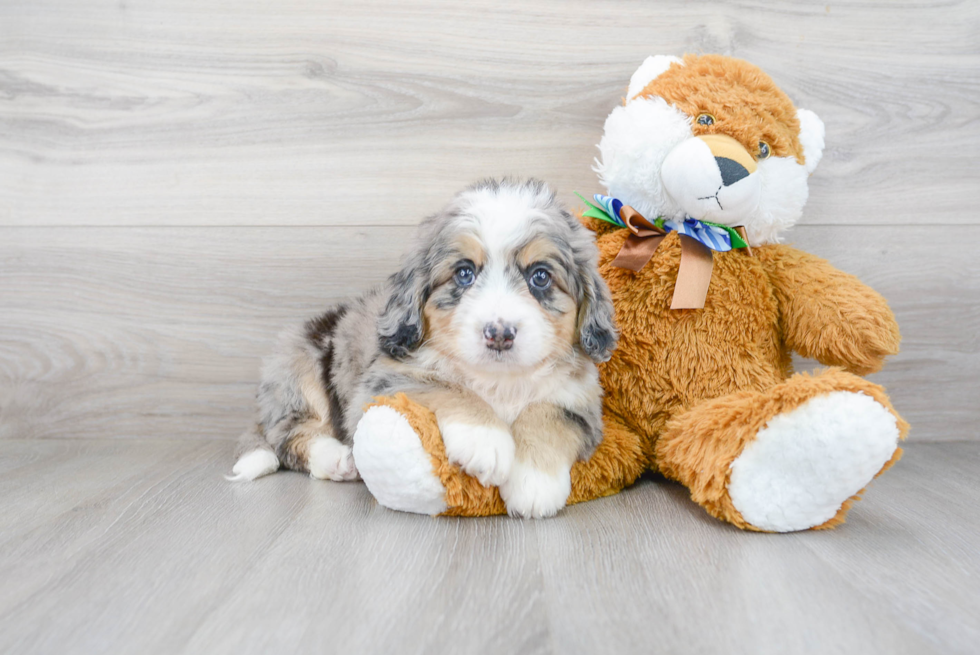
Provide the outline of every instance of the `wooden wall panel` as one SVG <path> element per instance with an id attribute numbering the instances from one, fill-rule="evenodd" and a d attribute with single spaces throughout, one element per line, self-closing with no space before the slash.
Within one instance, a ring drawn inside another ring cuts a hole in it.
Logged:
<path id="1" fill-rule="evenodd" d="M 0 225 L 319 225 L 412 224 L 460 186 L 485 175 L 536 175 L 557 184 L 564 199 L 598 190 L 590 168 L 605 116 L 620 101 L 631 73 L 649 53 L 717 52 L 743 57 L 765 68 L 799 105 L 815 110 L 828 126 L 828 151 L 812 182 L 812 199 L 804 220 L 809 224 L 975 224 L 980 192 L 974 169 L 980 138 L 980 8 L 977 2 L 886 2 L 827 4 L 804 2 L 643 2 L 399 1 L 343 2 L 190 0 L 98 2 L 23 1 L 0 4 Z"/>

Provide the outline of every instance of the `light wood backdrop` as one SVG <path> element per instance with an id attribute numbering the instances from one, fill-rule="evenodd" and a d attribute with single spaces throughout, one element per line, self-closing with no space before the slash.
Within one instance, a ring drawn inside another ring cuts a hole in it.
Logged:
<path id="1" fill-rule="evenodd" d="M 590 167 L 605 116 L 619 102 L 632 71 L 650 53 L 716 52 L 745 58 L 766 69 L 799 105 L 816 111 L 827 125 L 827 152 L 811 181 L 811 201 L 789 240 L 866 279 L 890 300 L 903 328 L 903 351 L 878 375 L 920 440 L 980 439 L 980 266 L 974 253 L 980 241 L 980 3 L 919 0 L 832 4 L 801 2 L 488 2 L 317 2 L 298 0 L 0 0 L 0 437 L 233 438 L 248 423 L 259 362 L 279 328 L 384 278 L 392 270 L 413 224 L 469 181 L 488 175 L 534 175 L 555 184 L 564 200 L 600 190 Z"/>

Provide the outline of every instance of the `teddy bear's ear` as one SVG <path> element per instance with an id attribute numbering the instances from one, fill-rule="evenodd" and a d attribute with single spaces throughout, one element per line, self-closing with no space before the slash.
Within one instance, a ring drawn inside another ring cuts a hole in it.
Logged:
<path id="1" fill-rule="evenodd" d="M 799 139 L 804 150 L 805 167 L 808 173 L 812 173 L 822 158 L 825 142 L 824 143 L 825 129 L 824 124 L 814 112 L 804 109 L 798 109 L 797 116 L 800 123 L 800 130 Z"/>
<path id="2" fill-rule="evenodd" d="M 638 94 L 652 81 L 664 72 L 674 63 L 683 64 L 682 60 L 674 56 L 658 55 L 648 57 L 633 74 L 631 77 L 627 95 L 627 101 L 631 100 Z"/>

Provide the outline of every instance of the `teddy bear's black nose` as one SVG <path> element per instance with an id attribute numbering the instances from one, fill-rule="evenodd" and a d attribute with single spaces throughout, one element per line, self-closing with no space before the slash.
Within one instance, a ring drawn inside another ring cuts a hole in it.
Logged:
<path id="1" fill-rule="evenodd" d="M 749 174 L 748 170 L 741 164 L 732 159 L 725 157 L 715 157 L 716 162 L 722 177 L 723 186 L 729 186 L 748 176 Z"/>

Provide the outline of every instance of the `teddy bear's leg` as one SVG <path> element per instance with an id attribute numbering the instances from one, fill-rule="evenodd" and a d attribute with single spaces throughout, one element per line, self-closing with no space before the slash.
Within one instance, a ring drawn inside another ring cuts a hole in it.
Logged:
<path id="1" fill-rule="evenodd" d="M 391 509 L 433 515 L 465 515 L 472 516 L 504 514 L 506 510 L 496 488 L 485 487 L 474 477 L 468 476 L 457 466 L 449 462 L 435 416 L 430 410 L 414 402 L 402 393 L 392 397 L 379 398 L 368 407 L 355 432 L 353 448 L 354 459 L 363 480 L 372 494 L 380 504 Z"/>
<path id="2" fill-rule="evenodd" d="M 355 432 L 353 450 L 354 459 L 363 480 L 380 504 L 391 509 L 432 515 L 483 516 L 506 513 L 506 508 L 496 487 L 485 487 L 448 460 L 434 414 L 401 394 L 381 398 L 367 409 Z M 571 504 L 616 493 L 640 476 L 646 465 L 642 439 L 620 422 L 607 419 L 603 441 L 588 460 L 577 462 L 571 472 L 571 493 L 567 502 Z"/>
<path id="3" fill-rule="evenodd" d="M 370 406 L 358 424 L 354 436 L 352 450 L 355 462 L 361 462 L 361 477 L 372 494 L 380 504 L 391 509 L 409 512 L 436 515 L 446 510 L 445 489 L 434 470 L 431 458 L 424 448 L 419 433 L 426 429 L 426 416 L 417 411 L 401 396 Z"/>
<path id="4" fill-rule="evenodd" d="M 615 494 L 631 484 L 648 468 L 649 457 L 645 449 L 646 440 L 642 439 L 639 435 L 616 418 L 605 414 L 604 419 L 603 440 L 588 459 L 576 462 L 571 471 L 571 493 L 567 501 L 569 505 Z"/>
<path id="5" fill-rule="evenodd" d="M 812 376 L 800 373 L 764 392 L 745 391 L 703 402 L 671 420 L 655 446 L 657 466 L 667 476 L 688 486 L 693 499 L 715 516 L 746 529 L 780 532 L 833 527 L 843 522 L 849 508 L 870 481 L 900 458 L 899 440 L 905 437 L 909 425 L 895 412 L 882 388 L 836 368 Z"/>

